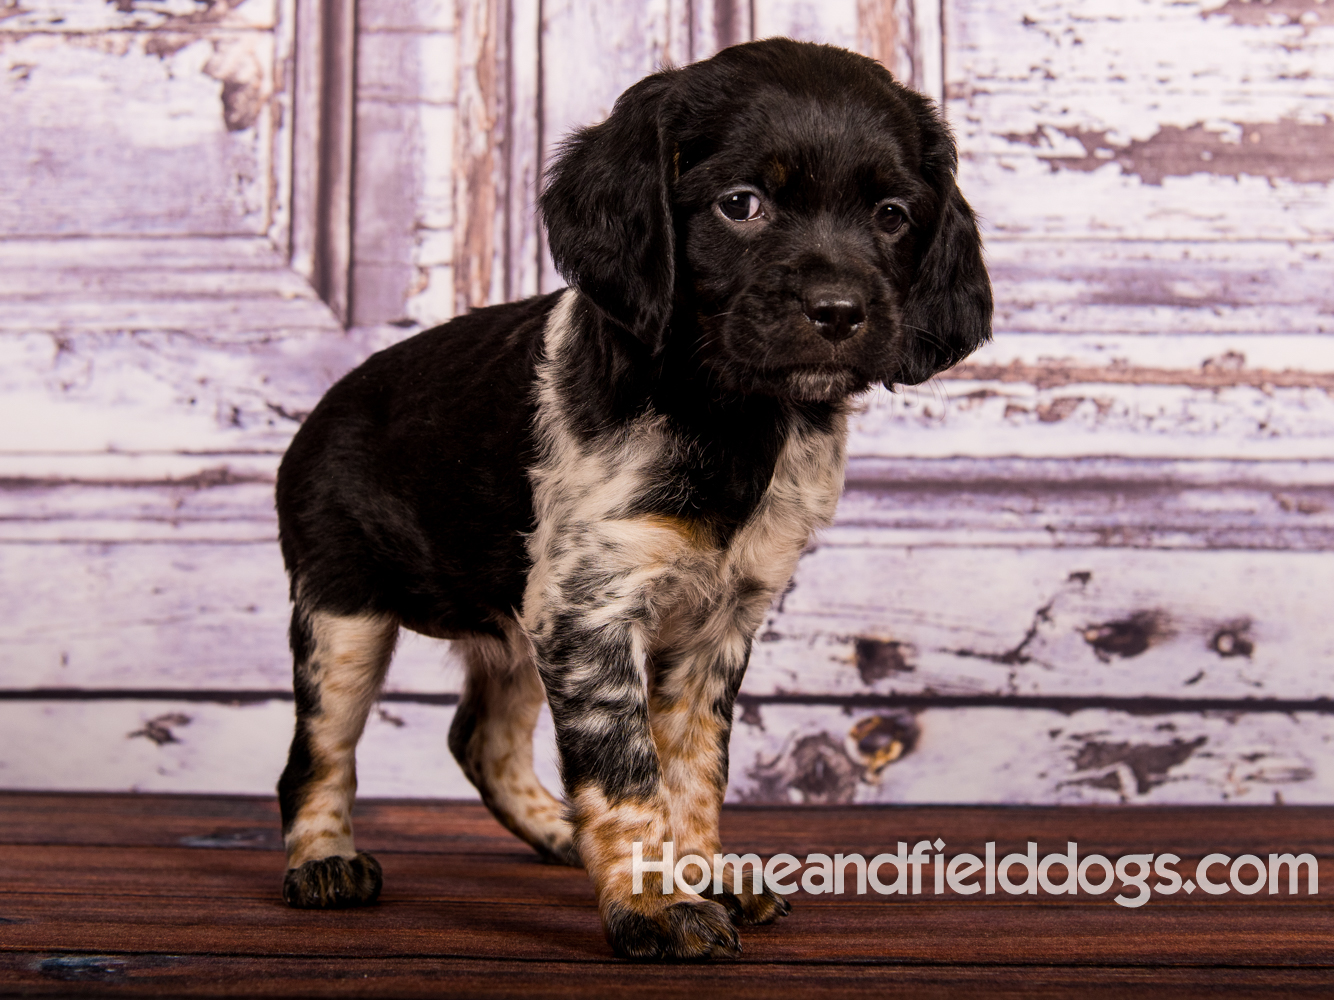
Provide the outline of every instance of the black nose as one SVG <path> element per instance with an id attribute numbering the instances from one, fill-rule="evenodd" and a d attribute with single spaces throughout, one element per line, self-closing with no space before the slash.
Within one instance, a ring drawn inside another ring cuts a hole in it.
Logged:
<path id="1" fill-rule="evenodd" d="M 843 341 L 857 333 L 866 316 L 865 305 L 861 295 L 844 288 L 819 288 L 807 293 L 803 301 L 804 313 L 812 322 L 821 336 L 832 343 Z"/>

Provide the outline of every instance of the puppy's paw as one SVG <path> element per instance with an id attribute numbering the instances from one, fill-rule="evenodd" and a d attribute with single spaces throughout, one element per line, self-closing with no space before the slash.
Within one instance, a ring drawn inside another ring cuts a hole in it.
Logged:
<path id="1" fill-rule="evenodd" d="M 769 924 L 791 912 L 791 904 L 786 898 L 773 892 L 766 887 L 761 893 L 757 894 L 747 890 L 738 895 L 728 892 L 710 893 L 709 897 L 723 906 L 727 911 L 732 922 L 738 926 Z"/>
<path id="2" fill-rule="evenodd" d="M 283 899 L 290 906 L 297 908 L 341 908 L 368 905 L 376 901 L 382 888 L 382 871 L 379 863 L 371 854 L 360 852 L 350 859 L 335 856 L 306 862 L 297 868 L 287 870 L 283 886 Z"/>
<path id="3" fill-rule="evenodd" d="M 604 926 L 608 940 L 617 954 L 623 957 L 642 960 L 663 959 L 704 959 L 736 956 L 741 950 L 740 942 L 725 909 L 716 902 L 699 899 L 676 902 L 655 913 L 642 913 L 620 904 L 613 904 L 604 911 Z"/>

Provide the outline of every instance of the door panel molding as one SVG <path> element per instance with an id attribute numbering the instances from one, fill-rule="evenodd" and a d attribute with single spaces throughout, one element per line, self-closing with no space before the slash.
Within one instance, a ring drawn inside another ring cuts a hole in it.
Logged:
<path id="1" fill-rule="evenodd" d="M 351 315 L 352 210 L 355 88 L 356 0 L 295 0 L 293 125 L 292 146 L 293 189 L 290 235 L 290 258 L 293 269 L 303 275 L 344 325 Z"/>

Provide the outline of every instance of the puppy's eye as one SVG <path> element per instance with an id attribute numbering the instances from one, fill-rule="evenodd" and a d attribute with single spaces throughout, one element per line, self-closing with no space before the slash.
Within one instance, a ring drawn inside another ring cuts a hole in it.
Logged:
<path id="1" fill-rule="evenodd" d="M 731 193 L 723 197 L 717 204 L 718 211 L 727 219 L 734 222 L 748 222 L 760 219 L 763 215 L 762 203 L 760 197 L 753 192 L 744 190 Z"/>
<path id="2" fill-rule="evenodd" d="M 883 232 L 890 233 L 898 231 L 907 221 L 906 213 L 896 204 L 885 202 L 876 207 L 875 218 L 876 223 Z"/>

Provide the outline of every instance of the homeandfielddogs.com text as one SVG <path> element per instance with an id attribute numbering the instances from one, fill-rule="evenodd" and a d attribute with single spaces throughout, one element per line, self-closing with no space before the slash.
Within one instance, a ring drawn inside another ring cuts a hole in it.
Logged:
<path id="1" fill-rule="evenodd" d="M 1040 855 L 1038 842 L 1028 842 L 1026 853 L 1009 853 L 997 860 L 995 842 L 986 842 L 982 858 L 968 852 L 945 856 L 945 840 L 919 840 L 909 852 L 907 842 L 898 841 L 896 853 L 880 853 L 868 859 L 860 854 L 808 854 L 804 863 L 792 854 L 778 853 L 765 861 L 755 854 L 676 855 L 673 842 L 662 843 L 656 857 L 645 857 L 643 842 L 632 843 L 632 891 L 636 894 L 658 890 L 667 895 L 679 887 L 694 892 L 771 892 L 786 895 L 802 890 L 812 895 L 874 892 L 881 895 L 945 894 L 947 890 L 962 895 L 1006 893 L 1016 895 L 1102 894 L 1119 885 L 1114 901 L 1128 909 L 1145 905 L 1154 893 L 1167 895 L 1198 890 L 1210 895 L 1260 893 L 1298 895 L 1303 883 L 1307 895 L 1318 894 L 1318 860 L 1311 853 L 1230 856 L 1212 852 L 1180 872 L 1181 857 L 1172 853 L 1133 853 L 1110 859 L 1097 853 L 1081 856 L 1076 842 L 1067 842 L 1065 852 Z"/>

